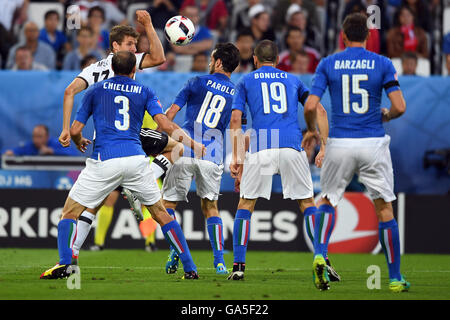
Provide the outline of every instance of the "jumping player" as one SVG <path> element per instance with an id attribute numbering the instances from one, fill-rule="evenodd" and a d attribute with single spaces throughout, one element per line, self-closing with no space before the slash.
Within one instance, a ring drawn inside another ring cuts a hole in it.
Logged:
<path id="1" fill-rule="evenodd" d="M 192 180 L 196 181 L 197 194 L 201 199 L 201 207 L 207 223 L 207 228 L 214 256 L 213 264 L 217 274 L 227 274 L 223 254 L 223 227 L 217 204 L 223 170 L 223 139 L 230 120 L 233 95 L 235 90 L 234 85 L 230 80 L 231 73 L 235 70 L 239 63 L 239 51 L 232 43 L 219 43 L 211 54 L 210 71 L 209 75 L 195 77 L 189 80 L 185 86 L 179 93 L 166 114 L 169 119 L 173 120 L 179 110 L 186 105 L 185 121 L 183 127 L 196 141 L 201 142 L 206 146 L 211 146 L 207 156 L 202 159 L 194 159 L 190 153 L 178 160 L 167 173 L 163 186 L 163 203 L 169 213 L 175 218 L 174 212 L 179 201 L 187 201 L 187 196 Z M 178 266 L 178 254 L 172 247 L 166 267 L 166 273 L 175 273 Z"/>
<path id="2" fill-rule="evenodd" d="M 407 291 L 410 285 L 400 273 L 400 247 L 398 227 L 393 214 L 392 201 L 396 199 L 393 190 L 393 171 L 389 148 L 390 137 L 386 135 L 382 123 L 397 118 L 405 112 L 406 106 L 399 84 L 396 71 L 391 61 L 387 58 L 366 50 L 365 46 L 369 34 L 366 22 L 367 18 L 363 15 L 355 13 L 346 17 L 343 24 L 344 39 L 346 50 L 323 59 L 317 68 L 310 96 L 304 108 L 315 108 L 328 86 L 330 93 L 332 106 L 332 124 L 320 179 L 322 192 L 319 209 L 315 216 L 314 240 L 315 256 L 313 264 L 314 280 L 317 287 L 322 290 L 328 287 L 327 275 L 324 269 L 328 243 L 335 220 L 335 210 L 347 186 L 355 173 L 359 174 L 359 179 L 366 187 L 374 203 L 379 222 L 379 238 L 386 256 L 390 280 L 390 290 L 396 292 Z M 391 109 L 380 108 L 381 96 L 384 88 L 391 102 Z"/>
<path id="3" fill-rule="evenodd" d="M 136 69 L 143 69 L 161 65 L 165 60 L 163 47 L 153 27 L 150 16 L 146 10 L 136 10 L 137 20 L 144 26 L 146 34 L 150 42 L 150 52 L 136 53 L 136 46 L 139 35 L 134 28 L 127 26 L 114 26 L 110 33 L 110 48 L 111 52 L 108 57 L 89 66 L 80 73 L 65 90 L 63 106 L 63 128 L 59 138 L 60 143 L 65 147 L 70 146 L 70 135 L 69 131 L 71 114 L 73 108 L 74 96 L 97 82 L 114 77 L 114 72 L 111 66 L 112 57 L 115 52 L 122 51 L 128 51 L 136 55 Z M 77 229 L 77 239 L 75 243 L 75 253 L 81 248 L 90 230 L 93 221 L 98 211 L 98 226 L 96 230 L 97 242 L 101 245 L 104 240 L 110 222 L 111 222 L 115 203 L 119 195 L 118 191 L 113 191 L 105 200 L 104 205 L 100 205 L 99 208 L 88 208 L 81 214 Z M 157 157 L 152 161 L 151 166 L 156 179 L 165 173 L 175 159 L 171 158 L 172 152 L 180 143 L 164 134 L 151 129 L 152 133 L 144 136 L 147 155 L 148 153 Z M 123 192 L 138 219 L 142 219 L 142 214 L 140 206 L 133 195 L 125 188 Z M 146 111 L 143 123 L 144 128 L 148 127 L 153 121 Z M 74 259 L 78 259 L 78 255 L 74 255 Z"/>
<path id="4" fill-rule="evenodd" d="M 191 139 L 175 124 L 167 119 L 156 96 L 152 90 L 133 80 L 136 69 L 136 56 L 127 50 L 113 54 L 111 63 L 116 76 L 110 79 L 94 85 L 85 95 L 70 132 L 72 138 L 80 151 L 85 151 L 90 141 L 82 136 L 82 131 L 88 119 L 92 114 L 97 135 L 93 152 L 86 165 L 70 192 L 63 209 L 62 217 L 58 225 L 58 247 L 60 258 L 59 264 L 41 274 L 41 279 L 53 279 L 67 276 L 72 257 L 72 244 L 76 234 L 76 221 L 85 208 L 97 208 L 109 193 L 121 185 L 132 191 L 147 208 L 155 221 L 159 223 L 169 244 L 178 250 L 185 272 L 185 279 L 197 279 L 198 275 L 183 233 L 178 223 L 172 219 L 163 206 L 159 189 L 139 139 L 139 134 L 145 110 L 153 117 L 160 127 L 170 133 L 177 130 L 187 145 L 195 150 L 200 150 L 200 157 L 205 151 L 204 147 Z"/>

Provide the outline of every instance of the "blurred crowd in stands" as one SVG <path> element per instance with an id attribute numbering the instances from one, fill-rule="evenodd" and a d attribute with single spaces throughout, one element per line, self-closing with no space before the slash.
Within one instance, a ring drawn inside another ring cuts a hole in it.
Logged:
<path id="1" fill-rule="evenodd" d="M 142 27 L 137 21 L 134 13 L 138 9 L 145 9 L 149 11 L 154 26 L 165 48 L 167 61 L 161 66 L 144 70 L 144 72 L 165 71 L 180 71 L 207 72 L 210 53 L 216 42 L 230 41 L 236 44 L 241 54 L 241 61 L 238 72 L 251 72 L 254 68 L 252 54 L 254 45 L 263 38 L 276 41 L 280 53 L 278 69 L 300 74 L 313 73 L 321 58 L 345 48 L 342 38 L 341 24 L 346 15 L 353 12 L 363 12 L 380 28 L 371 28 L 366 49 L 391 57 L 401 74 L 410 75 L 450 74 L 450 0 L 151 0 L 147 1 L 101 0 L 56 0 L 52 1 L 24 0 L 0 0 L 0 64 L 2 69 L 23 70 L 79 70 L 90 64 L 107 56 L 109 52 L 109 29 L 116 24 L 131 24 L 142 34 L 138 42 L 138 52 L 149 51 L 149 42 Z M 169 18 L 179 14 L 184 15 L 192 20 L 196 27 L 195 37 L 188 46 L 174 46 L 167 42 L 164 36 L 164 25 Z M 73 5 L 78 6 L 81 25 L 77 28 L 68 28 L 67 17 Z"/>

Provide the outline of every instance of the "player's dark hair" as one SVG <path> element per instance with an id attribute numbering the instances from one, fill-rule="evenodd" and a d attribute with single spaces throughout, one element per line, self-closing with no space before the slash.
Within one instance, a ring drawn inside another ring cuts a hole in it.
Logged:
<path id="1" fill-rule="evenodd" d="M 50 10 L 46 12 L 44 16 L 44 20 L 46 20 L 52 15 L 56 15 L 59 21 L 60 19 L 60 14 L 55 10 Z"/>
<path id="2" fill-rule="evenodd" d="M 349 41 L 356 42 L 363 42 L 367 39 L 369 31 L 367 24 L 367 17 L 360 13 L 353 13 L 348 15 L 345 19 L 343 23 L 343 31 Z"/>
<path id="3" fill-rule="evenodd" d="M 238 48 L 234 44 L 230 43 L 218 43 L 215 47 L 213 57 L 215 60 L 220 59 L 222 63 L 223 71 L 231 73 L 236 69 L 239 64 L 240 58 L 240 54 Z"/>
<path id="4" fill-rule="evenodd" d="M 260 63 L 269 62 L 275 63 L 277 60 L 278 54 L 278 50 L 277 46 L 273 41 L 269 40 L 264 40 L 260 42 L 259 42 L 256 47 L 254 51 L 254 54 L 258 59 Z"/>
<path id="5" fill-rule="evenodd" d="M 132 53 L 128 51 L 120 51 L 116 53 L 115 53 L 112 58 L 112 68 L 115 74 L 118 75 L 127 75 L 131 74 L 136 64 L 136 59 L 135 54 Z"/>
<path id="6" fill-rule="evenodd" d="M 105 10 L 100 6 L 95 6 L 91 8 L 90 8 L 88 12 L 88 18 L 90 18 L 92 16 L 93 12 L 97 11 L 101 13 L 102 14 L 102 18 L 104 22 L 105 20 Z"/>
<path id="7" fill-rule="evenodd" d="M 113 47 L 113 42 L 116 42 L 120 45 L 126 36 L 129 36 L 138 39 L 140 35 L 133 27 L 124 25 L 119 25 L 113 27 L 110 32 L 109 42 L 110 44 L 110 48 L 112 51 Z"/>

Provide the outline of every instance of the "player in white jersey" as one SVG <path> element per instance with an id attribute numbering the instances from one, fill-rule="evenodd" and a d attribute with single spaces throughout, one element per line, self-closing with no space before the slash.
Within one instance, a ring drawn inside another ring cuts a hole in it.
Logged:
<path id="1" fill-rule="evenodd" d="M 74 96 L 97 82 L 114 77 L 114 72 L 112 69 L 111 64 L 113 53 L 121 51 L 128 51 L 136 54 L 136 68 L 143 69 L 157 66 L 165 62 L 164 50 L 153 26 L 149 13 L 143 9 L 136 12 L 138 22 L 144 26 L 146 34 L 150 42 L 151 52 L 136 53 L 136 46 L 139 35 L 135 29 L 130 26 L 116 26 L 111 29 L 110 36 L 110 49 L 112 52 L 108 57 L 85 68 L 72 82 L 66 89 L 64 94 L 63 111 L 63 128 L 59 138 L 60 143 L 65 147 L 70 146 L 70 120 L 73 107 Z M 78 258 L 78 252 L 85 240 L 90 230 L 91 225 L 97 213 L 102 206 L 95 208 L 88 208 L 80 217 L 77 227 L 77 238 L 74 244 L 74 258 Z M 176 148 L 177 142 L 169 137 L 167 144 L 164 150 L 165 154 L 159 156 L 152 162 L 151 166 L 156 178 L 162 175 L 170 166 L 172 161 L 170 157 L 172 149 Z M 128 190 L 124 189 L 124 193 L 128 195 L 127 199 L 134 210 L 133 212 L 142 218 L 142 214 L 136 200 Z M 113 207 L 118 197 L 118 192 L 114 191 L 103 201 L 109 207 Z M 144 119 L 150 116 L 146 113 Z M 182 146 L 178 149 L 182 150 Z"/>

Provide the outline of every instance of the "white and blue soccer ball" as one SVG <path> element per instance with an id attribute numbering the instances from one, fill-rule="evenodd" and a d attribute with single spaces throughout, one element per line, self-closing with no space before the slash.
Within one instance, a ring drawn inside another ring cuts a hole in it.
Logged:
<path id="1" fill-rule="evenodd" d="M 165 26 L 164 32 L 166 37 L 168 41 L 175 45 L 183 46 L 191 42 L 192 38 L 194 37 L 195 31 L 195 26 L 189 18 L 180 15 L 172 17 L 168 20 Z"/>

